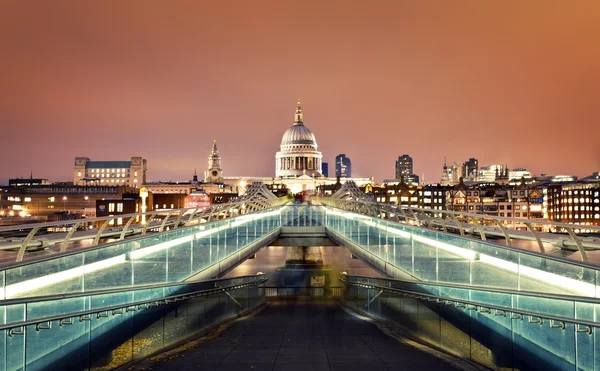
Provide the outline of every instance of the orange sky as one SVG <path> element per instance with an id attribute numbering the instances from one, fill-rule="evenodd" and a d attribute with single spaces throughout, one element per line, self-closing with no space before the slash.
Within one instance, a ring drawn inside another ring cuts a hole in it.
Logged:
<path id="1" fill-rule="evenodd" d="M 588 175 L 600 168 L 600 1 L 580 1 L 445 1 L 198 1 L 40 1 L 0 0 L 0 147 L 4 156 L 0 164 L 0 185 L 10 178 L 32 174 L 54 180 L 72 180 L 73 157 L 86 156 L 96 160 L 123 160 L 140 155 L 148 159 L 149 180 L 189 180 L 195 168 L 204 171 L 213 138 L 218 141 L 226 176 L 245 175 L 274 176 L 274 157 L 285 129 L 291 125 L 297 97 L 302 99 L 305 123 L 314 133 L 332 174 L 334 157 L 343 152 L 353 160 L 353 176 L 373 176 L 378 180 L 394 177 L 394 160 L 405 152 L 413 156 L 416 174 L 424 173 L 426 182 L 439 182 L 444 156 L 451 162 L 477 157 L 482 165 L 500 163 L 539 173 Z"/>

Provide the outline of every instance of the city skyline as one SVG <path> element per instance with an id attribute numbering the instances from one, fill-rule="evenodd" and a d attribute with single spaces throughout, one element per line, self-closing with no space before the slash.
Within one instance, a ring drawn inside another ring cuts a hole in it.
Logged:
<path id="1" fill-rule="evenodd" d="M 381 180 L 394 177 L 394 160 L 404 152 L 414 157 L 416 175 L 425 174 L 425 182 L 439 182 L 444 158 L 461 163 L 474 156 L 482 166 L 496 164 L 527 168 L 534 174 L 572 174 L 582 177 L 600 170 L 600 109 L 596 107 L 600 97 L 600 50 L 596 46 L 600 33 L 596 20 L 600 14 L 600 3 L 585 0 L 574 5 L 535 1 L 519 4 L 461 2 L 461 7 L 441 1 L 428 4 L 381 2 L 377 6 L 342 2 L 287 4 L 279 2 L 236 3 L 236 7 L 219 4 L 168 4 L 146 2 L 87 4 L 66 1 L 55 4 L 4 3 L 0 7 L 0 42 L 8 52 L 0 61 L 0 117 L 4 158 L 0 163 L 0 184 L 7 184 L 9 178 L 34 176 L 69 182 L 74 157 L 83 156 L 105 161 L 139 156 L 148 159 L 148 180 L 191 180 L 194 169 L 203 170 L 214 138 L 219 144 L 225 176 L 274 176 L 275 154 L 282 134 L 292 124 L 296 98 L 302 98 L 305 122 L 315 134 L 325 162 L 334 163 L 335 156 L 343 152 L 353 159 L 353 175 Z"/>

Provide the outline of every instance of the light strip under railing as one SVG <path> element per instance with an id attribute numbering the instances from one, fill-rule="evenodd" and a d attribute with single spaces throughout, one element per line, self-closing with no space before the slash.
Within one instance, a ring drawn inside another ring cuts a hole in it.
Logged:
<path id="1" fill-rule="evenodd" d="M 127 260 L 127 253 L 78 267 L 17 283 L 6 286 L 4 292 L 0 291 L 0 300 L 17 296 L 32 291 L 85 275 L 99 270 L 125 263 Z M 143 248 L 130 252 L 130 259 L 135 260 L 178 245 L 190 242 L 195 238 L 198 239 L 247 223 L 267 217 L 276 215 L 280 213 L 282 209 L 277 210 L 250 216 L 244 215 L 244 220 L 235 225 L 233 221 L 226 225 L 216 227 L 183 237 Z M 205 229 L 204 225 L 198 228 Z M 156 237 L 155 234 L 149 238 Z"/>
<path id="2" fill-rule="evenodd" d="M 579 295 L 591 297 L 596 297 L 596 293 L 600 291 L 600 286 L 566 277 L 534 268 L 518 264 L 504 260 L 485 254 L 432 239 L 409 232 L 402 231 L 369 221 L 358 220 L 359 222 L 399 235 L 405 238 L 411 238 L 416 241 L 429 245 L 433 247 L 437 247 L 456 255 L 474 262 L 478 256 L 480 262 L 514 273 L 531 278 L 537 281 L 544 281 L 560 287 L 571 292 L 575 292 Z M 351 213 L 343 211 L 328 212 L 328 213 L 340 216 L 350 220 L 356 219 Z M 389 223 L 387 220 L 382 223 Z"/>

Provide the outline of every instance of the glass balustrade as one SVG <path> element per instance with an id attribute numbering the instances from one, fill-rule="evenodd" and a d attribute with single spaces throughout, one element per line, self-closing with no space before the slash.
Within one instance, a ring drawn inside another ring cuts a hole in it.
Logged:
<path id="1" fill-rule="evenodd" d="M 259 306 L 264 301 L 264 290 L 257 285 L 265 280 L 260 275 L 186 284 L 174 284 L 115 292 L 91 293 L 63 299 L 58 298 L 18 303 L 2 306 L 0 310 L 3 335 L 0 341 L 0 347 L 7 357 L 0 357 L 0 370 L 43 369 L 51 364 L 53 369 L 61 370 L 82 369 L 110 370 L 137 359 L 145 357 L 164 348 L 180 342 L 206 328 Z M 217 289 L 224 288 L 226 292 L 209 292 L 203 295 L 185 300 L 159 300 L 168 297 Z M 64 318 L 19 327 L 18 322 L 39 320 L 64 314 Z M 154 299 L 158 301 L 140 306 L 131 304 Z M 102 311 L 103 308 L 120 308 Z M 76 314 L 87 311 L 92 313 Z"/>
<path id="2" fill-rule="evenodd" d="M 327 207 L 327 227 L 329 232 L 343 241 L 347 241 L 366 253 L 373 255 L 421 280 L 447 282 L 521 290 L 539 291 L 548 293 L 567 294 L 596 297 L 600 294 L 600 270 L 592 265 L 563 260 L 559 258 L 528 251 L 520 250 L 466 237 L 455 236 L 451 234 L 388 221 Z"/>
<path id="3" fill-rule="evenodd" d="M 112 243 L 83 251 L 9 268 L 0 272 L 0 299 L 4 299 L 85 291 L 127 286 L 155 284 L 181 281 L 227 258 L 260 239 L 278 230 L 281 224 L 281 207 L 270 209 L 228 219 Z"/>
<path id="4" fill-rule="evenodd" d="M 394 323 L 424 340 L 461 357 L 469 359 L 494 369 L 501 368 L 526 370 L 549 369 L 565 370 L 570 369 L 600 370 L 600 354 L 596 345 L 599 337 L 600 323 L 595 321 L 600 313 L 600 300 L 593 298 L 556 295 L 502 290 L 492 291 L 488 288 L 461 287 L 451 284 L 424 283 L 363 277 L 348 277 L 348 282 L 365 284 L 364 286 L 348 285 L 345 302 L 354 309 Z M 563 317 L 564 321 L 544 317 Z M 389 287 L 399 291 L 386 291 Z M 507 309 L 501 310 L 493 309 L 498 307 Z"/>

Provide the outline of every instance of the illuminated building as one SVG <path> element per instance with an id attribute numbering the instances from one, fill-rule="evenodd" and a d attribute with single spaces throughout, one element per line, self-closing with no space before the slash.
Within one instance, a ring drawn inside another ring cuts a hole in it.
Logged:
<path id="1" fill-rule="evenodd" d="M 322 154 L 318 150 L 318 146 L 314 135 L 310 129 L 303 124 L 303 115 L 299 99 L 298 101 L 293 124 L 284 134 L 280 146 L 280 151 L 276 153 L 276 177 L 291 178 L 307 175 L 312 178 L 318 177 L 322 177 Z"/>
<path id="2" fill-rule="evenodd" d="M 208 160 L 208 168 L 205 172 L 205 182 L 218 182 L 222 180 L 222 172 L 221 157 L 218 151 L 217 146 L 216 140 L 215 140 L 210 154 Z"/>
<path id="3" fill-rule="evenodd" d="M 76 157 L 75 159 L 73 184 L 79 186 L 89 185 L 102 186 L 123 186 L 139 188 L 146 182 L 146 171 L 147 161 L 141 157 L 133 157 L 128 161 L 92 161 L 86 157 Z"/>
<path id="4" fill-rule="evenodd" d="M 409 155 L 405 154 L 398 157 L 395 166 L 395 178 L 399 180 L 402 176 L 406 177 L 413 174 L 413 159 Z"/>
<path id="5" fill-rule="evenodd" d="M 548 200 L 547 208 L 548 220 L 557 222 L 584 225 L 600 225 L 600 184 L 596 183 L 574 183 L 565 185 L 557 184 L 549 184 L 547 194 Z"/>
<path id="6" fill-rule="evenodd" d="M 478 172 L 479 171 L 478 160 L 475 158 L 469 158 L 469 160 L 463 163 L 462 168 L 462 175 L 465 180 L 470 180 L 472 181 L 477 180 Z"/>

